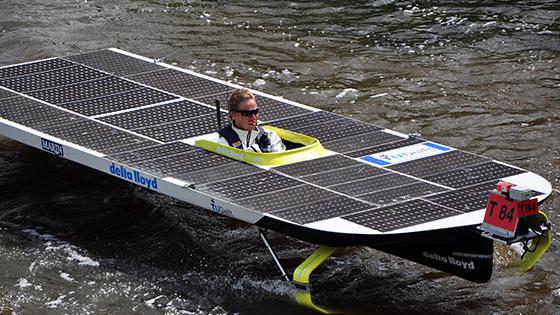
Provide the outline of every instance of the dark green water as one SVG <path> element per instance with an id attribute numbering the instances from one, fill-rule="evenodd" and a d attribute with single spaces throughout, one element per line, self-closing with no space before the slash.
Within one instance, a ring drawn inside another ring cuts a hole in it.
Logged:
<path id="1" fill-rule="evenodd" d="M 560 223 L 560 7 L 556 1 L 227 1 L 4 1 L 0 1 L 0 66 L 50 57 L 115 47 L 248 86 L 309 105 L 351 116 L 406 133 L 417 132 L 429 139 L 528 169 L 550 180 L 555 190 L 542 208 L 548 212 L 555 227 Z M 283 282 L 253 227 L 145 191 L 1 137 L 0 150 L 0 314 L 309 314 L 290 300 L 291 286 Z M 555 231 L 552 247 L 534 270 L 520 275 L 513 272 L 502 250 L 496 256 L 497 266 L 491 282 L 477 285 L 368 249 L 350 249 L 327 262 L 314 278 L 317 301 L 358 314 L 516 314 L 556 314 L 560 312 L 560 284 L 558 235 Z M 286 265 L 293 269 L 311 250 L 312 246 L 272 234 L 272 240 Z"/>

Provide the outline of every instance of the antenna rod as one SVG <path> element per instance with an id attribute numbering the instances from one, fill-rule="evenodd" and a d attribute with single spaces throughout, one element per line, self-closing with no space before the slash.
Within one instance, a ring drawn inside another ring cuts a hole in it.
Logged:
<path id="1" fill-rule="evenodd" d="M 222 125 L 221 122 L 221 116 L 220 105 L 220 101 L 217 99 L 215 100 L 216 110 L 217 124 L 218 128 L 216 129 L 220 130 Z"/>

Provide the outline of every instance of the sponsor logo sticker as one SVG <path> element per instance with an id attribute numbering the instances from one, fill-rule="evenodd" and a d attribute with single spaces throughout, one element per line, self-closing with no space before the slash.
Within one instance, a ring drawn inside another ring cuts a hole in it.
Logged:
<path id="1" fill-rule="evenodd" d="M 108 168 L 110 173 L 116 176 L 135 183 L 140 185 L 146 188 L 154 190 L 158 190 L 158 183 L 156 177 L 147 177 L 143 175 L 137 170 L 129 169 L 122 165 L 111 163 Z"/>
<path id="2" fill-rule="evenodd" d="M 406 162 L 428 157 L 454 150 L 452 148 L 429 142 L 425 142 L 396 149 L 368 155 L 360 158 L 361 160 L 380 166 L 387 166 Z"/>
<path id="3" fill-rule="evenodd" d="M 42 149 L 52 154 L 59 156 L 64 156 L 64 149 L 62 145 L 58 143 L 42 138 L 41 139 L 41 143 Z"/>

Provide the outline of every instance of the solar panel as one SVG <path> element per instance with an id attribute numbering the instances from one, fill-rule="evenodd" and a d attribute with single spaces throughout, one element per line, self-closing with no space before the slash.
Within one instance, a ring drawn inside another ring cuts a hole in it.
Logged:
<path id="1" fill-rule="evenodd" d="M 59 58 L 55 58 L 46 60 L 35 62 L 12 66 L 0 68 L 0 79 L 11 78 L 21 76 L 58 69 L 60 68 L 73 66 L 74 64 L 70 62 L 63 60 Z"/>
<path id="2" fill-rule="evenodd" d="M 162 66 L 119 53 L 109 50 L 102 50 L 88 53 L 74 55 L 65 57 L 65 59 L 78 63 L 93 67 L 111 74 L 120 76 L 124 76 L 141 73 L 159 70 L 163 68 Z"/>
<path id="3" fill-rule="evenodd" d="M 29 75 L 8 78 L 4 79 L 0 79 L 0 85 L 19 92 L 27 92 L 45 89 L 74 84 L 82 82 L 101 79 L 107 77 L 107 75 L 101 72 L 85 67 L 77 65 L 67 67 L 59 68 L 48 71 L 28 74 Z"/>

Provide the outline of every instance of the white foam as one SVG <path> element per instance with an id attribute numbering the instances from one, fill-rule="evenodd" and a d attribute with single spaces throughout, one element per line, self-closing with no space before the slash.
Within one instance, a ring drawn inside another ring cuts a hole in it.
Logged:
<path id="1" fill-rule="evenodd" d="M 33 285 L 28 281 L 28 280 L 24 278 L 20 278 L 18 283 L 19 284 L 13 285 L 21 288 L 25 288 L 31 286 Z"/>
<path id="2" fill-rule="evenodd" d="M 61 272 L 60 275 L 61 278 L 70 282 L 74 281 L 74 279 L 67 273 Z"/>

